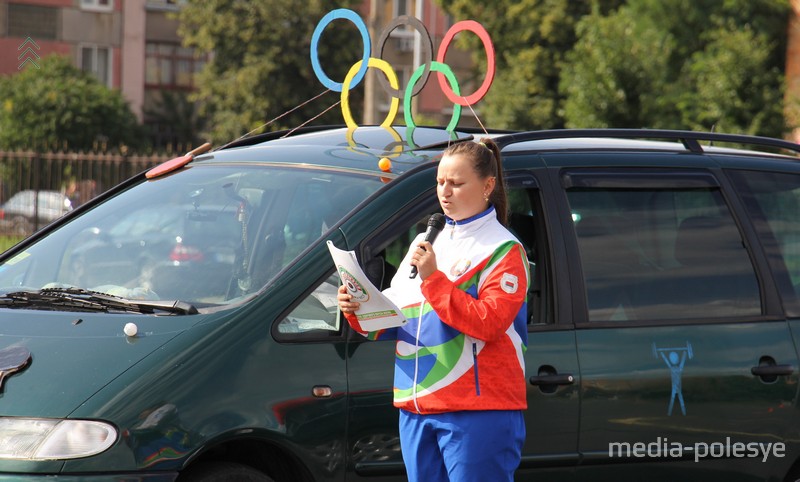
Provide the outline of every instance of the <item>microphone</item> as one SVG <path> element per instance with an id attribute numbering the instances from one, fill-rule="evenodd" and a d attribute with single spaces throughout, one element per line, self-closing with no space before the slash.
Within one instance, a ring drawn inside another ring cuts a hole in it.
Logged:
<path id="1" fill-rule="evenodd" d="M 445 218 L 443 214 L 439 213 L 435 213 L 430 218 L 427 225 L 427 229 L 424 240 L 432 244 L 441 231 L 444 229 L 445 223 Z M 418 275 L 418 270 L 417 266 L 413 266 L 409 278 L 412 279 Z"/>

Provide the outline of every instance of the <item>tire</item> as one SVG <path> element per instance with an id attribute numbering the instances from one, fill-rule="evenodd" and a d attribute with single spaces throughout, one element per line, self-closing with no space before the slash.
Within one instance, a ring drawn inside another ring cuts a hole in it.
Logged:
<path id="1" fill-rule="evenodd" d="M 261 472 L 246 465 L 229 462 L 209 462 L 205 463 L 201 463 L 188 469 L 179 476 L 178 482 L 274 482 L 272 479 Z"/>

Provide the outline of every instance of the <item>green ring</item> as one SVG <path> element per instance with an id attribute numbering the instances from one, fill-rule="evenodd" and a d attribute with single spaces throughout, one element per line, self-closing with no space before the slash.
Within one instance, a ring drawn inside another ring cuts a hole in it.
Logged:
<path id="1" fill-rule="evenodd" d="M 425 71 L 425 65 L 420 65 L 414 72 L 409 81 L 406 88 L 403 104 L 404 108 L 404 117 L 406 125 L 413 128 L 417 127 L 413 120 L 411 109 L 411 100 L 413 96 L 413 91 L 416 84 L 420 79 Z M 455 75 L 450 67 L 444 63 L 433 61 L 430 66 L 430 71 L 439 72 L 445 75 L 450 84 L 453 91 L 456 95 L 460 95 L 460 87 Z M 462 107 L 460 104 L 455 103 L 450 121 L 446 128 L 447 131 L 454 131 L 460 118 Z"/>

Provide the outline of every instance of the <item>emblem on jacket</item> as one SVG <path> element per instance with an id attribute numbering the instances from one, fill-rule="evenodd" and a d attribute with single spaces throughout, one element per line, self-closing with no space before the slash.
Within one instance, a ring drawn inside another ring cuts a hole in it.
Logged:
<path id="1" fill-rule="evenodd" d="M 4 381 L 6 377 L 25 368 L 31 360 L 31 355 L 28 349 L 20 346 L 11 346 L 0 351 L 0 390 L 2 390 Z"/>
<path id="2" fill-rule="evenodd" d="M 450 269 L 450 274 L 455 277 L 458 277 L 462 275 L 468 270 L 471 265 L 471 261 L 468 259 L 461 259 L 456 262 Z"/>
<path id="3" fill-rule="evenodd" d="M 516 293 L 518 288 L 518 277 L 512 274 L 508 273 L 504 273 L 501 279 L 501 286 L 504 291 L 510 294 Z"/>

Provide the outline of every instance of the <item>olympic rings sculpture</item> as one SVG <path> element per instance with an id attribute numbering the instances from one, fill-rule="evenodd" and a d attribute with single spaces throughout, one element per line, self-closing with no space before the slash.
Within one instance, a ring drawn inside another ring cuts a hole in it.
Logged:
<path id="1" fill-rule="evenodd" d="M 432 40 L 427 29 L 419 19 L 409 16 L 401 16 L 395 19 L 383 30 L 375 47 L 372 48 L 369 32 L 362 18 L 354 11 L 347 9 L 336 9 L 325 15 L 317 25 L 313 33 L 310 48 L 310 54 L 313 71 L 322 84 L 329 89 L 341 93 L 341 110 L 348 129 L 355 129 L 359 125 L 354 121 L 349 105 L 349 90 L 361 82 L 369 68 L 379 69 L 385 77 L 378 77 L 383 88 L 392 98 L 388 115 L 380 125 L 387 128 L 392 125 L 399 109 L 399 99 L 403 97 L 404 117 L 406 125 L 413 130 L 416 126 L 411 111 L 411 99 L 420 92 L 427 82 L 431 71 L 436 72 L 440 88 L 445 95 L 454 105 L 452 117 L 446 129 L 450 131 L 455 130 L 463 107 L 477 103 L 487 94 L 495 76 L 495 52 L 490 36 L 480 23 L 470 20 L 457 22 L 448 30 L 442 40 L 435 61 L 433 57 Z M 318 45 L 324 29 L 335 19 L 345 19 L 354 24 L 359 31 L 363 42 L 362 58 L 351 67 L 342 83 L 335 82 L 323 70 L 319 61 Z M 463 31 L 469 31 L 477 35 L 483 44 L 487 59 L 487 69 L 483 82 L 475 92 L 467 96 L 462 97 L 457 79 L 451 68 L 444 62 L 446 53 L 456 34 Z M 378 52 L 378 56 L 382 55 L 384 46 L 393 30 L 402 25 L 408 25 L 417 30 L 422 38 L 421 46 L 424 62 L 415 69 L 404 91 L 400 90 L 396 73 L 389 63 L 384 60 L 372 56 L 373 51 Z"/>

